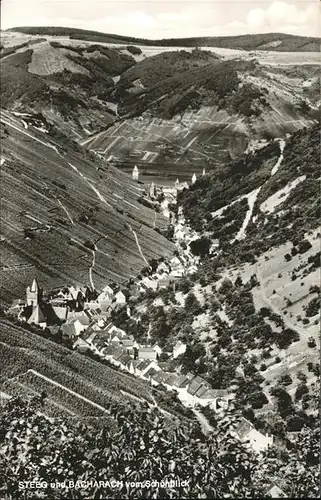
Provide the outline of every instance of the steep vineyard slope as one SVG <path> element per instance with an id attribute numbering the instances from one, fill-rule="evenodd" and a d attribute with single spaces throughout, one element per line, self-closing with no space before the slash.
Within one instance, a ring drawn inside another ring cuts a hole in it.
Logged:
<path id="1" fill-rule="evenodd" d="M 51 127 L 46 131 L 46 123 L 39 118 L 33 122 L 26 116 L 17 116 L 2 110 L 1 117 L 2 174 L 1 239 L 1 299 L 7 303 L 24 292 L 28 283 L 36 276 L 45 288 L 71 283 L 90 284 L 92 279 L 97 290 L 109 281 L 119 282 L 136 275 L 139 270 L 146 266 L 146 259 L 171 253 L 174 247 L 153 228 L 155 216 L 153 211 L 137 202 L 145 189 L 115 168 L 110 167 Z M 165 225 L 160 215 L 155 228 Z"/>

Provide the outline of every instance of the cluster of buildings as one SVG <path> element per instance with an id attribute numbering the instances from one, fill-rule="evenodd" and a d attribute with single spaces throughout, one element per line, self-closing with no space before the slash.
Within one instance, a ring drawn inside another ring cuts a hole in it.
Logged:
<path id="1" fill-rule="evenodd" d="M 227 409 L 229 400 L 235 396 L 224 390 L 215 390 L 202 378 L 191 373 L 185 375 L 178 372 L 166 371 L 163 366 L 168 366 L 168 362 L 162 363 L 159 359 L 163 351 L 158 344 L 150 345 L 141 345 L 130 335 L 110 322 L 105 325 L 98 321 L 91 325 L 74 340 L 74 348 L 82 352 L 90 350 L 120 369 L 147 381 L 153 386 L 163 385 L 166 389 L 177 392 L 178 396 L 185 406 L 192 407 L 197 406 L 209 406 L 215 411 Z M 187 345 L 179 340 L 174 346 L 172 353 L 166 353 L 172 360 L 185 353 Z"/>

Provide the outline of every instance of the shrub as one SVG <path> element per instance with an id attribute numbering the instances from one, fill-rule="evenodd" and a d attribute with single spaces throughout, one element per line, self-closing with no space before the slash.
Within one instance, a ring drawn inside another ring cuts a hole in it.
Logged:
<path id="1" fill-rule="evenodd" d="M 190 248 L 193 255 L 197 256 L 204 257 L 209 254 L 209 250 L 211 245 L 211 241 L 209 238 L 202 236 L 201 238 L 194 240 L 190 243 Z"/>
<path id="2" fill-rule="evenodd" d="M 314 298 L 308 303 L 306 310 L 306 316 L 308 317 L 312 317 L 318 314 L 320 309 L 320 298 L 319 296 Z"/>
<path id="3" fill-rule="evenodd" d="M 308 394 L 309 390 L 306 384 L 302 383 L 297 387 L 295 394 L 295 401 L 297 401 L 301 400 L 304 395 Z"/>
<path id="4" fill-rule="evenodd" d="M 134 55 L 138 55 L 142 54 L 142 50 L 140 48 L 133 45 L 129 45 L 126 47 L 129 52 Z"/>
<path id="5" fill-rule="evenodd" d="M 247 399 L 247 403 L 251 405 L 253 409 L 258 409 L 264 407 L 262 406 L 268 403 L 268 400 L 264 393 L 262 391 L 258 391 L 249 395 Z"/>
<path id="6" fill-rule="evenodd" d="M 308 347 L 311 348 L 317 347 L 316 346 L 316 342 L 314 338 L 313 337 L 309 337 L 308 343 Z"/>
<path id="7" fill-rule="evenodd" d="M 292 383 L 292 379 L 290 375 L 288 374 L 283 375 L 280 379 L 279 382 L 279 383 L 285 386 L 290 385 Z"/>
<path id="8" fill-rule="evenodd" d="M 308 241 L 310 240 L 304 239 L 299 243 L 298 248 L 299 253 L 304 253 L 309 250 L 312 246 L 312 244 Z"/>

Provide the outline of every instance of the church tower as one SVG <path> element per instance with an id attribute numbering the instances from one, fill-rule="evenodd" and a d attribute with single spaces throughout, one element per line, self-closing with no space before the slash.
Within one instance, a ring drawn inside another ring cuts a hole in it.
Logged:
<path id="1" fill-rule="evenodd" d="M 192 184 L 196 184 L 195 183 L 197 179 L 195 172 L 192 177 Z"/>
<path id="2" fill-rule="evenodd" d="M 138 181 L 139 175 L 139 171 L 137 165 L 135 165 L 132 172 L 132 176 L 133 180 L 134 180 Z"/>
<path id="3" fill-rule="evenodd" d="M 155 198 L 156 193 L 155 186 L 154 182 L 152 182 L 150 186 L 149 193 L 149 197 L 151 198 Z"/>
<path id="4" fill-rule="evenodd" d="M 27 305 L 35 307 L 35 306 L 39 305 L 39 304 L 41 300 L 41 291 L 38 284 L 36 279 L 34 279 L 30 288 L 30 286 L 27 287 L 26 292 Z"/>

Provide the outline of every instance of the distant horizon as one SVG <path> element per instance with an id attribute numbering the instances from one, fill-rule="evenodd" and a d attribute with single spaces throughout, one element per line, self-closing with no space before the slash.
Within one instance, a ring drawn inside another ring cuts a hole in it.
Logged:
<path id="1" fill-rule="evenodd" d="M 233 36 L 274 33 L 290 34 L 295 36 L 320 37 L 321 15 L 320 2 L 316 0 L 91 0 L 90 4 L 88 0 L 1 0 L 1 26 L 4 30 L 19 27 L 67 27 L 92 31 L 108 34 L 127 33 L 123 36 L 156 40 L 189 38 Z"/>
<path id="2" fill-rule="evenodd" d="M 190 40 L 204 38 L 219 38 L 244 37 L 249 36 L 272 35 L 284 35 L 293 37 L 310 38 L 316 38 L 321 40 L 321 35 L 317 36 L 307 35 L 299 35 L 294 33 L 275 31 L 267 32 L 249 33 L 245 33 L 225 35 L 205 35 L 178 37 L 170 36 L 162 38 L 148 38 L 141 36 L 130 35 L 104 31 L 87 29 L 85 28 L 76 28 L 72 26 L 40 25 L 29 25 L 27 26 L 14 26 L 9 28 L 3 29 L 1 27 L 0 31 L 15 31 L 19 32 L 19 28 L 33 28 L 31 29 L 42 28 L 69 29 L 71 30 L 97 33 L 103 35 L 115 36 L 124 38 L 143 39 L 147 41 L 156 41 L 158 42 L 164 40 L 181 40 L 188 39 Z"/>

